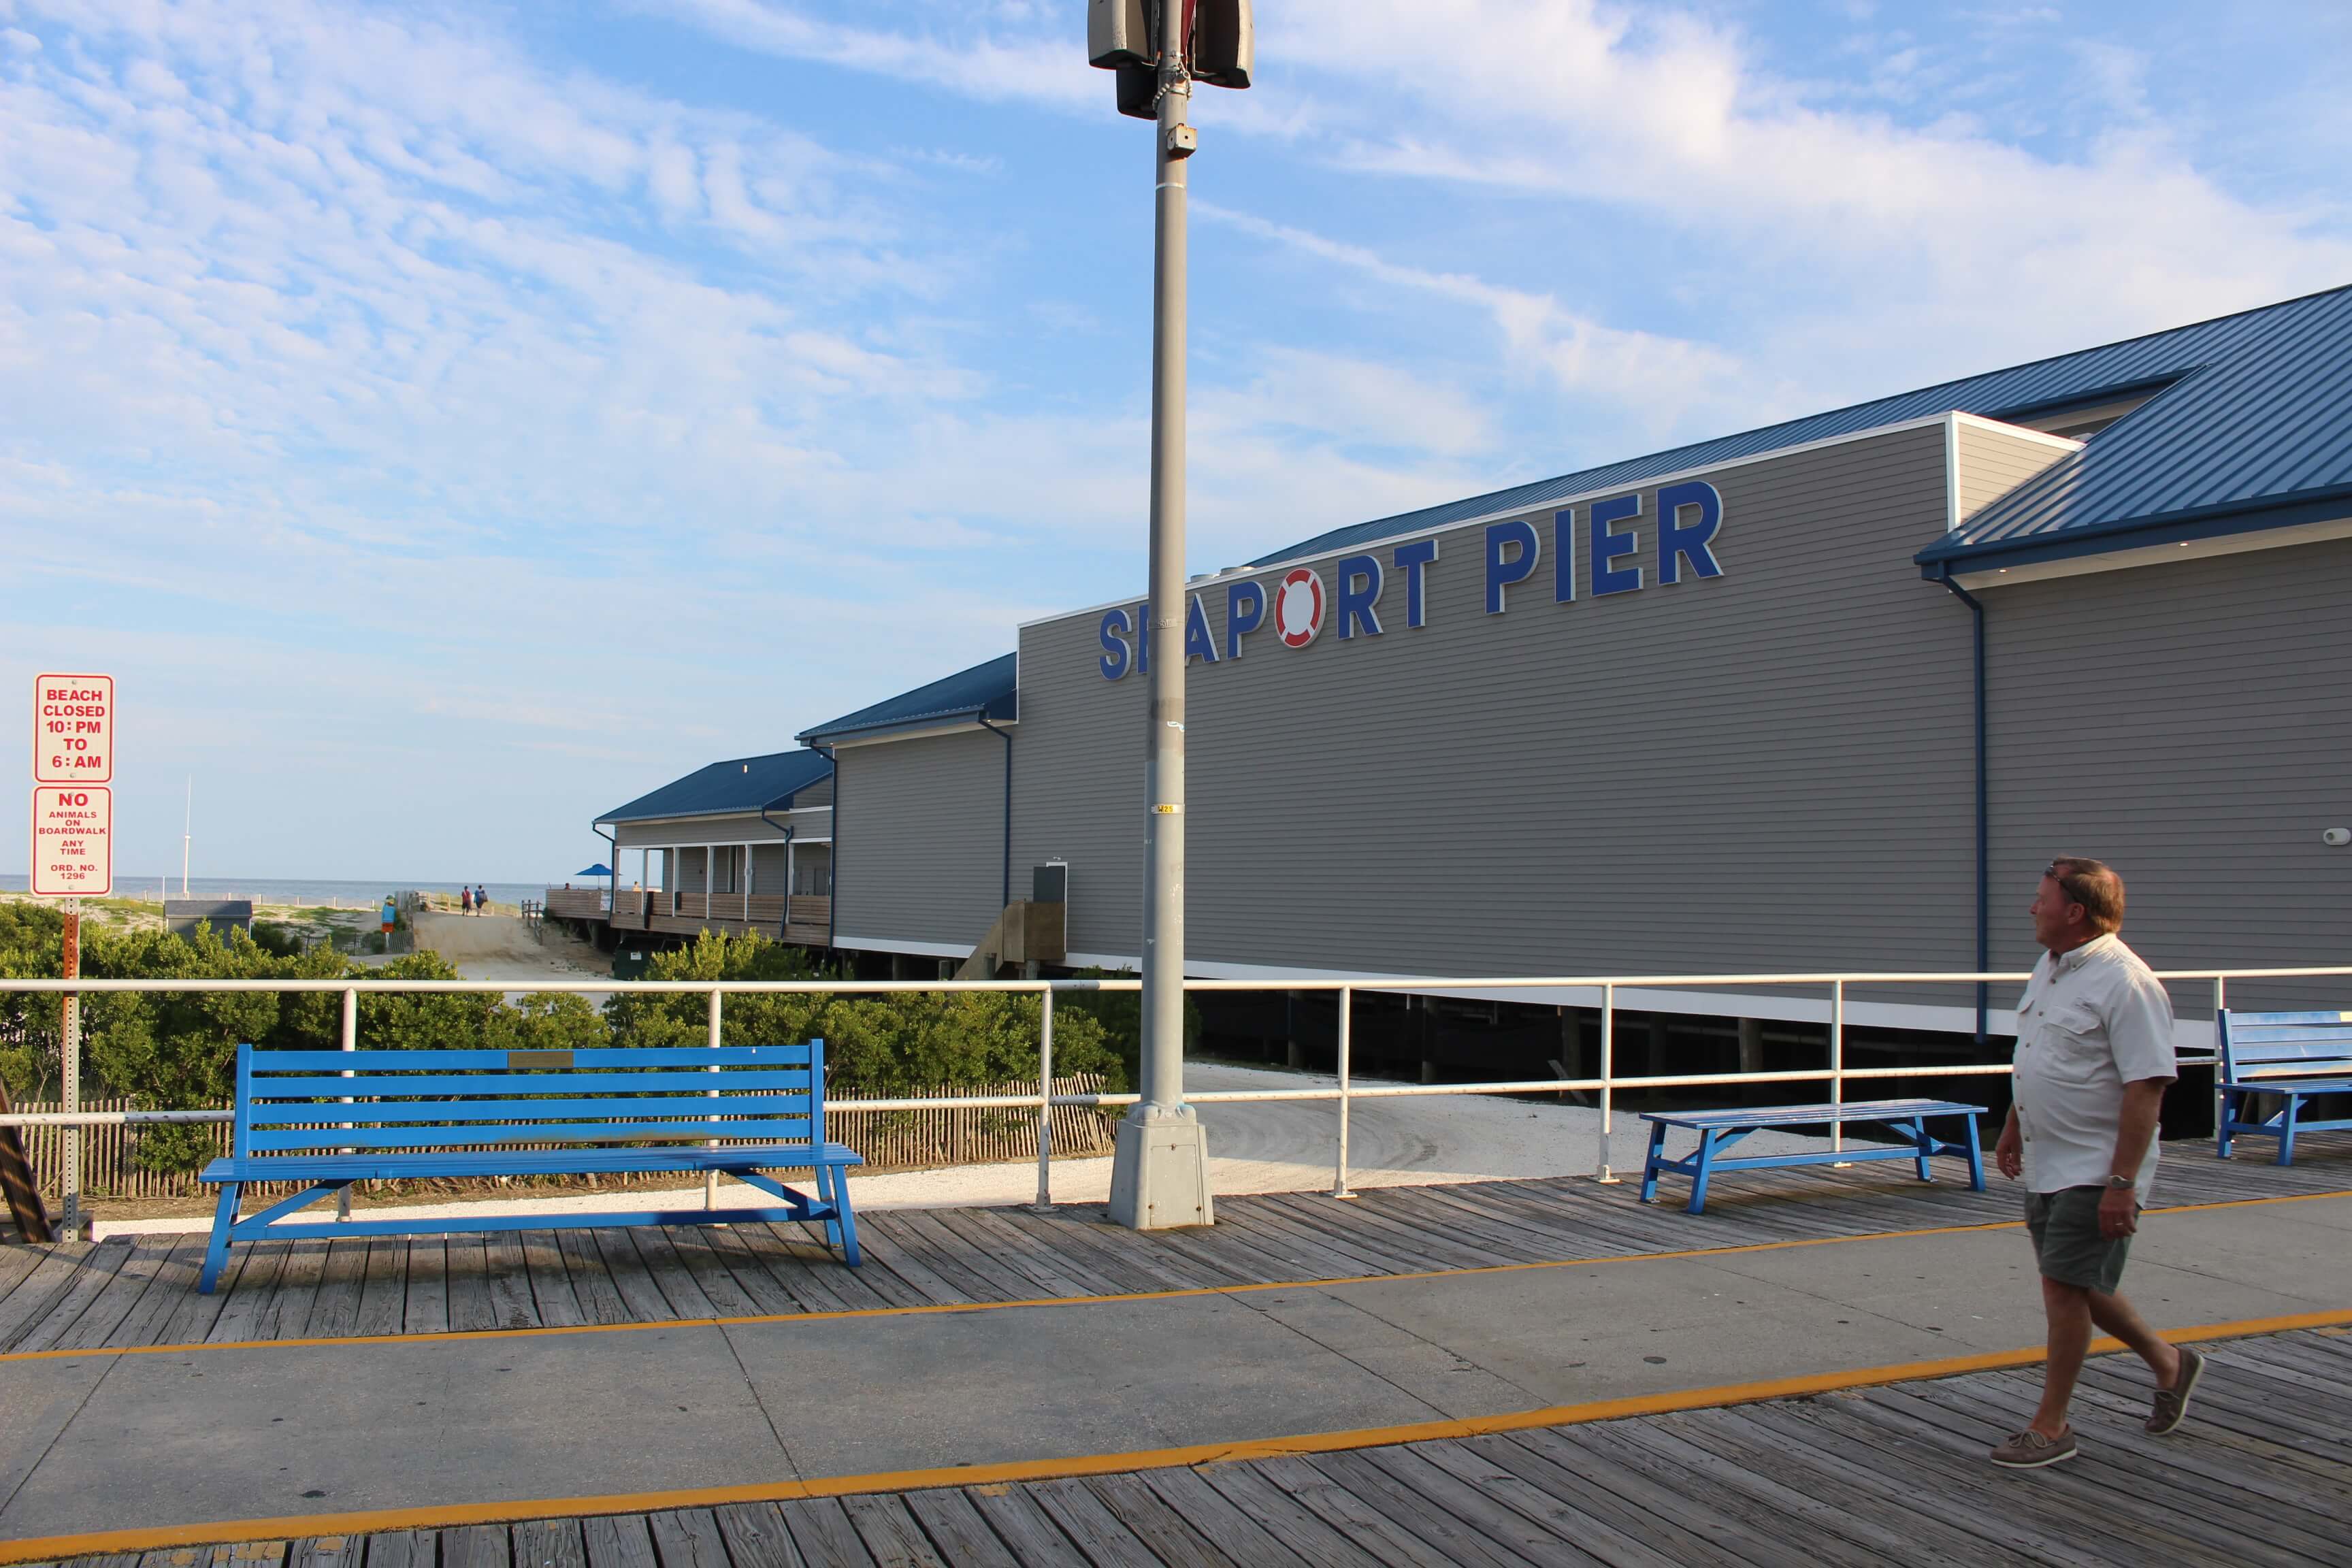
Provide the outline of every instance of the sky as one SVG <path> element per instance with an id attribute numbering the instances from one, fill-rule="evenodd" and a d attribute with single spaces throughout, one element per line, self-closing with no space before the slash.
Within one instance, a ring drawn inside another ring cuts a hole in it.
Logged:
<path id="1" fill-rule="evenodd" d="M 1110 77 L 1086 66 L 1082 0 L 636 0 L 366 6 L 323 0 L 0 0 L 0 773 L 26 781 L 32 676 L 46 669 L 112 672 L 118 679 L 117 876 L 173 869 L 192 784 L 195 876 L 559 879 L 604 853 L 594 816 L 709 761 L 787 749 L 805 727 L 1011 649 L 1016 621 L 1139 591 L 1145 533 L 1151 223 L 1150 131 L 1113 112 Z M 1191 566 L 1213 570 L 1335 526 L 2352 282 L 2352 8 L 2326 0 L 1950 6 L 1764 0 L 1264 0 L 1254 87 L 1195 93 L 1190 424 Z M 26 870 L 27 839 L 0 834 L 0 873 Z"/>

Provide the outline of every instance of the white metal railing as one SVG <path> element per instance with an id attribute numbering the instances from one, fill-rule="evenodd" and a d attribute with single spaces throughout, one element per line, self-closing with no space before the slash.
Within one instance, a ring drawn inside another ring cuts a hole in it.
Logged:
<path id="1" fill-rule="evenodd" d="M 1185 1095 L 1192 1104 L 1335 1100 L 1333 1197 L 1349 1197 L 1349 1107 L 1357 1100 L 1484 1094 L 1598 1093 L 1600 1117 L 1595 1180 L 1614 1183 L 1610 1147 L 1617 1090 L 1827 1081 L 1832 1105 L 1843 1105 L 1849 1081 L 2008 1075 L 2008 1062 L 1973 1062 L 1905 1068 L 1851 1068 L 1844 1061 L 1845 1003 L 1849 986 L 2021 984 L 2031 977 L 2023 972 L 1850 972 L 1609 976 L 1267 976 L 1244 980 L 1187 979 L 1187 992 L 1325 992 L 1337 994 L 1337 1081 L 1331 1088 L 1208 1091 Z M 1053 999 L 1063 993 L 1138 993 L 1138 978 L 972 981 L 793 981 L 787 982 L 551 980 L 523 986 L 499 982 L 396 980 L 0 979 L 0 993 L 43 994 L 341 993 L 341 1049 L 358 1048 L 360 994 L 518 994 L 563 993 L 708 995 L 707 1038 L 720 1040 L 725 995 L 991 993 L 1040 996 L 1039 1092 L 1034 1095 L 835 1100 L 828 1107 L 877 1111 L 1034 1108 L 1038 1118 L 1038 1208 L 1051 1206 L 1051 1110 L 1054 1106 L 1111 1108 L 1140 1102 L 1138 1093 L 1052 1095 Z M 1598 1077 L 1355 1087 L 1349 1074 L 1354 994 L 1486 991 L 1566 990 L 1597 993 L 1600 1016 Z M 1614 1028 L 1619 992 L 1627 989 L 1711 989 L 1730 986 L 1827 988 L 1827 1060 L 1823 1068 L 1731 1073 L 1621 1075 L 1614 1068 Z M 79 1072 L 68 1071 L 63 1111 L 0 1115 L 0 1127 L 58 1126 L 66 1131 L 62 1205 L 68 1235 L 79 1234 L 80 1128 L 100 1125 L 226 1122 L 234 1115 L 224 1109 L 86 1112 L 78 1108 Z M 2352 978 L 2352 965 L 2156 971 L 2159 981 L 2210 984 L 2215 1012 L 2226 1005 L 2229 981 Z M 715 1176 L 706 1179 L 706 1206 L 715 1206 Z M 1841 1129 L 1832 1133 L 1833 1150 L 1843 1146 Z M 2187 1066 L 2211 1059 L 2184 1057 Z"/>

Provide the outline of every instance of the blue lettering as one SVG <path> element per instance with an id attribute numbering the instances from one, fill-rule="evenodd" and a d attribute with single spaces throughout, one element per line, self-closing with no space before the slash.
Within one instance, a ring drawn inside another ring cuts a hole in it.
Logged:
<path id="1" fill-rule="evenodd" d="M 1659 524 L 1659 582 L 1669 584 L 1679 582 L 1679 561 L 1687 560 L 1699 577 L 1721 576 L 1721 569 L 1709 546 L 1721 523 L 1722 498 L 1711 484 L 1701 481 L 1690 481 L 1660 489 L 1657 500 Z M 1683 511 L 1694 509 L 1698 512 L 1697 521 L 1685 526 L 1681 520 Z"/>
<path id="2" fill-rule="evenodd" d="M 1597 596 L 1640 589 L 1644 584 L 1641 566 L 1619 568 L 1610 564 L 1618 558 L 1632 553 L 1640 547 L 1637 531 L 1613 531 L 1609 525 L 1622 520 L 1638 517 L 1643 510 L 1639 494 L 1592 504 L 1589 509 L 1590 564 L 1588 574 L 1592 594 Z"/>
<path id="3" fill-rule="evenodd" d="M 1576 554 L 1574 545 L 1575 518 L 1573 509 L 1563 509 L 1555 515 L 1555 603 L 1570 603 L 1576 599 L 1574 563 Z"/>
<path id="4" fill-rule="evenodd" d="M 1383 569 L 1375 556 L 1365 554 L 1343 559 L 1335 568 L 1339 635 L 1343 640 L 1352 637 L 1360 627 L 1368 635 L 1378 636 L 1383 633 L 1375 609 L 1383 589 Z"/>
<path id="5" fill-rule="evenodd" d="M 1533 525 L 1522 519 L 1490 524 L 1486 531 L 1486 614 L 1500 614 L 1506 610 L 1506 587 L 1529 578 L 1536 571 L 1540 552 L 1540 540 Z M 1506 556 L 1507 547 L 1517 544 L 1517 554 Z"/>
<path id="6" fill-rule="evenodd" d="M 1115 681 L 1120 679 L 1129 670 L 1132 662 L 1131 651 L 1125 638 L 1132 630 L 1128 614 L 1124 609 L 1114 608 L 1104 615 L 1098 631 L 1098 639 L 1105 653 L 1098 662 L 1105 679 Z"/>
<path id="7" fill-rule="evenodd" d="M 1218 657 L 1215 642 L 1202 602 L 1197 594 L 1190 596 L 1185 635 L 1185 658 L 1188 664 L 1195 658 L 1216 663 Z"/>
<path id="8" fill-rule="evenodd" d="M 1398 547 L 1394 553 L 1394 565 L 1407 574 L 1408 628 L 1420 628 L 1425 625 L 1425 567 L 1439 557 L 1439 542 L 1433 538 L 1411 542 Z"/>
<path id="9" fill-rule="evenodd" d="M 1224 658 L 1233 660 L 1241 657 L 1241 637 L 1261 627 L 1266 607 L 1265 594 L 1261 584 L 1253 580 L 1242 580 L 1230 584 L 1228 594 Z"/>

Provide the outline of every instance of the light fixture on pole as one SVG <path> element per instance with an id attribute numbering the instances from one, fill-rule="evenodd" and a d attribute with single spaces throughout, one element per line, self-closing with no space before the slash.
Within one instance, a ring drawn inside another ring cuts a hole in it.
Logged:
<path id="1" fill-rule="evenodd" d="M 1150 530 L 1150 590 L 1146 628 L 1150 662 L 1146 790 L 1147 856 L 1141 986 L 1142 1099 L 1118 1128 L 1110 1204 L 1115 1221 L 1139 1230 L 1210 1224 L 1213 1219 L 1204 1132 L 1183 1094 L 1185 707 L 1184 703 L 1186 209 L 1188 161 L 1199 143 L 1188 116 L 1193 80 L 1238 89 L 1248 86 L 1254 39 L 1249 0 L 1088 0 L 1089 63 L 1116 72 L 1118 110 L 1155 121 L 1156 232 Z"/>

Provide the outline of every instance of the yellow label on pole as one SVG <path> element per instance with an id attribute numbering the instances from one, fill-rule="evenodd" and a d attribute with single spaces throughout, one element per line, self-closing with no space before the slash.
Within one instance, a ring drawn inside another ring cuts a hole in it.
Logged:
<path id="1" fill-rule="evenodd" d="M 1160 815 L 1171 815 L 1180 813 L 1181 809 L 1181 805 L 1176 804 L 1158 804 L 1152 806 L 1152 813 Z"/>

